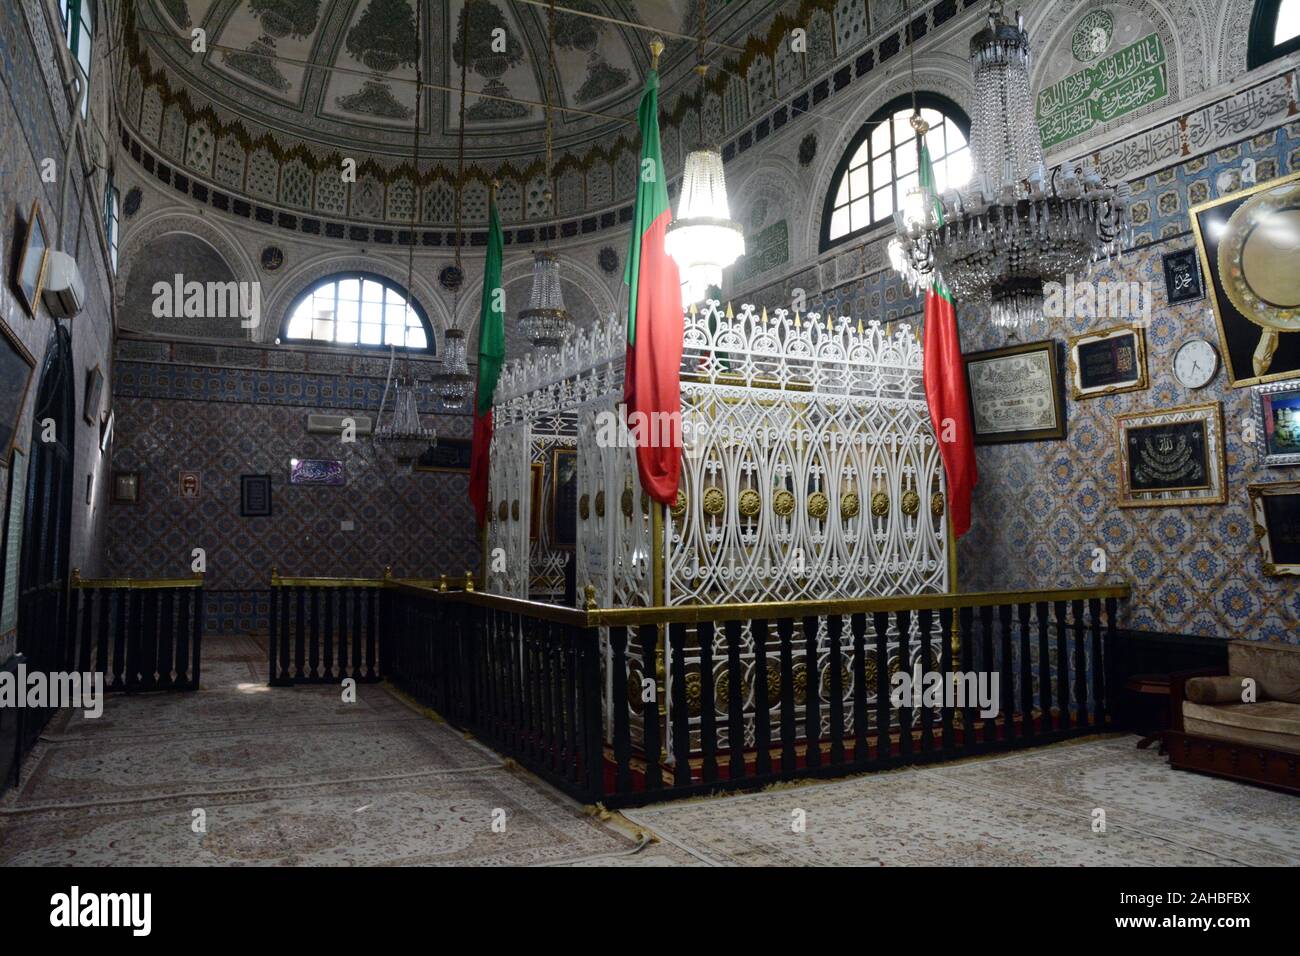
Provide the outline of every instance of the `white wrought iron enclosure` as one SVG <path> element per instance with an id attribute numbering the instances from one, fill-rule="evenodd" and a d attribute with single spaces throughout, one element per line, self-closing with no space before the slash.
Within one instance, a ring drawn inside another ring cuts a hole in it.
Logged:
<path id="1" fill-rule="evenodd" d="M 487 587 L 498 594 L 554 600 L 554 577 L 566 558 L 557 558 L 551 520 L 554 448 L 576 449 L 576 533 L 573 545 L 579 601 L 590 584 L 601 607 L 784 602 L 795 600 L 940 593 L 949 590 L 949 545 L 942 463 L 923 394 L 921 344 L 907 324 L 891 330 L 878 325 L 743 306 L 737 314 L 713 301 L 686 316 L 682 367 L 683 477 L 675 505 L 658 509 L 641 490 L 621 404 L 626 332 L 615 317 L 576 334 L 556 352 L 530 355 L 505 367 L 499 385 L 490 485 L 492 499 Z M 646 663 L 632 649 L 627 690 L 607 686 L 606 721 L 614 705 L 631 707 L 634 729 L 640 725 L 645 682 L 665 718 L 672 680 L 687 680 L 692 726 L 699 720 L 699 657 L 689 653 L 679 676 L 664 659 Z M 718 708 L 725 710 L 730 693 L 722 664 L 710 675 Z M 746 710 L 753 707 L 752 644 L 745 632 Z M 769 702 L 779 710 L 779 673 L 768 667 Z M 829 665 L 825 629 L 818 637 L 818 672 Z M 853 680 L 845 674 L 846 720 L 852 721 Z M 795 664 L 796 700 L 807 665 L 801 656 Z M 909 641 L 913 660 L 920 657 L 919 633 Z M 832 682 L 823 675 L 817 683 L 824 696 Z M 889 670 L 914 665 L 891 657 Z M 535 521 L 539 503 L 549 520 Z M 867 683 L 874 704 L 875 672 Z"/>

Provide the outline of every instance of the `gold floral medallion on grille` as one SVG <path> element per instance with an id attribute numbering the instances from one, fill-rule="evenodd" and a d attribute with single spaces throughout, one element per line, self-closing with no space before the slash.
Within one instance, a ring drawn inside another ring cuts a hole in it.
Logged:
<path id="1" fill-rule="evenodd" d="M 857 516 L 860 510 L 860 500 L 858 495 L 854 492 L 847 492 L 841 499 L 841 514 L 843 519 L 850 519 Z"/>
<path id="2" fill-rule="evenodd" d="M 903 494 L 901 502 L 901 509 L 904 514 L 908 516 L 914 516 L 919 512 L 920 504 L 920 497 L 915 490 L 908 490 Z"/>
<path id="3" fill-rule="evenodd" d="M 781 517 L 789 517 L 793 512 L 795 508 L 795 497 L 790 491 L 782 489 L 777 492 L 773 500 L 773 509 L 776 514 Z"/>

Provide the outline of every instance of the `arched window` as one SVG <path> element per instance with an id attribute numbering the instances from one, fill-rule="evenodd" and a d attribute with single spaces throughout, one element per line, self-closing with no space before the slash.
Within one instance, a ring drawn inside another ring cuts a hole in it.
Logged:
<path id="1" fill-rule="evenodd" d="M 1248 68 L 1252 69 L 1300 49 L 1300 0 L 1257 0 L 1250 30 L 1248 58 Z"/>
<path id="2" fill-rule="evenodd" d="M 400 286 L 381 276 L 368 273 L 349 273 L 329 276 L 302 292 L 289 308 L 282 332 L 282 339 L 287 341 L 318 342 L 367 347 L 392 346 L 433 352 L 431 328 L 423 309 Z"/>
<path id="3" fill-rule="evenodd" d="M 822 251 L 892 221 L 893 212 L 899 208 L 908 191 L 918 183 L 918 152 L 915 131 L 911 128 L 912 98 L 910 94 L 891 101 L 867 121 L 848 146 L 832 178 L 823 213 L 820 244 Z M 934 94 L 919 94 L 916 101 L 924 119 L 931 125 L 926 137 L 938 187 L 940 192 L 963 185 L 970 177 L 969 120 L 955 103 Z"/>

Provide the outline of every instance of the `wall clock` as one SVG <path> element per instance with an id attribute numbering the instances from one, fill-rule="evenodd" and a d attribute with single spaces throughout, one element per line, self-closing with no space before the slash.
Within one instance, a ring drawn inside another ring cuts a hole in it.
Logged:
<path id="1" fill-rule="evenodd" d="M 1185 342 L 1176 352 L 1173 364 L 1173 372 L 1179 383 L 1188 389 L 1199 389 L 1210 383 L 1218 372 L 1219 356 L 1217 349 L 1209 342 L 1200 338 L 1193 338 Z"/>

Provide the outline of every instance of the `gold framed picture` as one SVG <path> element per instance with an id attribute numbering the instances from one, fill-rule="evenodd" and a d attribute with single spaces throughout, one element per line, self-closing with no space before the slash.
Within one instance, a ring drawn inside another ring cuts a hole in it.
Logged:
<path id="1" fill-rule="evenodd" d="M 1263 484 L 1250 484 L 1248 488 L 1256 537 L 1261 546 L 1263 573 L 1269 576 L 1300 576 L 1300 481 Z"/>
<path id="2" fill-rule="evenodd" d="M 16 446 L 27 394 L 34 375 L 36 360 L 4 320 L 0 318 L 0 457 L 0 466 L 4 466 L 8 461 L 10 453 Z"/>
<path id="3" fill-rule="evenodd" d="M 35 318 L 45 276 L 45 271 L 49 250 L 49 237 L 38 200 L 33 200 L 28 218 L 27 231 L 18 268 L 16 285 L 20 300 L 30 317 Z"/>
<path id="4" fill-rule="evenodd" d="M 1226 504 L 1226 476 L 1222 406 L 1216 402 L 1117 416 L 1118 457 L 1120 472 L 1119 507 L 1158 507 Z"/>
<path id="5" fill-rule="evenodd" d="M 1122 325 L 1073 337 L 1068 340 L 1068 373 L 1072 399 L 1078 400 L 1125 392 L 1143 390 L 1149 387 L 1144 335 L 1140 326 Z"/>
<path id="6" fill-rule="evenodd" d="M 1300 269 L 1296 268 L 1295 250 L 1300 244 L 1300 171 L 1191 207 L 1190 216 L 1218 330 L 1223 360 L 1232 387 L 1242 387 L 1294 376 L 1300 371 Z"/>

